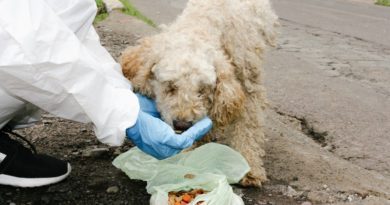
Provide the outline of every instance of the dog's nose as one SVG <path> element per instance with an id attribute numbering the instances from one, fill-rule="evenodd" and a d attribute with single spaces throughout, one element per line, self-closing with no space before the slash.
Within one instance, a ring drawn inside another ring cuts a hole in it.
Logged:
<path id="1" fill-rule="evenodd" d="M 187 130 L 188 129 L 192 126 L 192 122 L 189 122 L 177 120 L 173 120 L 173 125 L 175 130 L 180 131 L 182 132 Z"/>

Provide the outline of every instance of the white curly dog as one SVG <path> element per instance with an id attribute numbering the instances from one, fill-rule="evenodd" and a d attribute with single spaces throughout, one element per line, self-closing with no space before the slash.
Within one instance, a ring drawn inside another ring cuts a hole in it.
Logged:
<path id="1" fill-rule="evenodd" d="M 159 34 L 141 39 L 137 45 L 130 47 L 124 51 L 121 57 L 121 63 L 124 75 L 131 81 L 135 90 L 156 100 L 158 108 L 164 121 L 179 129 L 186 129 L 193 123 L 207 115 L 214 121 L 214 128 L 204 141 L 211 140 L 225 144 L 240 152 L 247 160 L 252 169 L 240 183 L 245 186 L 260 186 L 267 179 L 262 159 L 265 155 L 263 126 L 264 110 L 266 103 L 265 93 L 261 81 L 263 55 L 267 45 L 274 45 L 278 20 L 268 0 L 189 0 L 186 9 L 171 25 L 165 28 Z"/>

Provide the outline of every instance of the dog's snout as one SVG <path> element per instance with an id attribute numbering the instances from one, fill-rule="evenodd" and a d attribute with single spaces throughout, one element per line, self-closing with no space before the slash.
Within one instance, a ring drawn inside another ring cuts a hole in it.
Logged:
<path id="1" fill-rule="evenodd" d="M 173 120 L 173 125 L 175 130 L 181 131 L 185 131 L 191 127 L 193 123 L 191 122 L 182 121 L 178 120 Z"/>

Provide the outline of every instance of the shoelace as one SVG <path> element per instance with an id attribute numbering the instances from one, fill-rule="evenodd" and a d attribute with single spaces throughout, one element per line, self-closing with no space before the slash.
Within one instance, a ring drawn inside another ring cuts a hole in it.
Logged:
<path id="1" fill-rule="evenodd" d="M 29 140 L 22 136 L 17 133 L 13 132 L 12 129 L 13 128 L 8 127 L 10 126 L 6 126 L 1 129 L 2 132 L 10 134 L 19 138 L 20 139 L 21 139 L 29 145 L 32 151 L 36 154 L 37 154 L 36 148 L 35 147 Z"/>

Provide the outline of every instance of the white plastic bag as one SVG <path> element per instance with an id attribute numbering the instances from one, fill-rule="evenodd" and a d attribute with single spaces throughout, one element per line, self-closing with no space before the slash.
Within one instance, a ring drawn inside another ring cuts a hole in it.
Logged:
<path id="1" fill-rule="evenodd" d="M 214 143 L 209 143 L 189 152 L 181 153 L 173 157 L 160 161 L 144 153 L 137 148 L 133 148 L 127 152 L 120 155 L 113 162 L 114 166 L 121 169 L 132 179 L 147 181 L 147 192 L 152 195 L 150 202 L 151 205 L 168 205 L 168 192 L 196 189 L 201 189 L 209 191 L 207 194 L 200 195 L 193 200 L 189 205 L 196 205 L 197 202 L 204 201 L 203 205 L 244 205 L 242 199 L 234 193 L 229 183 L 238 183 L 241 178 L 251 169 L 245 159 L 237 152 L 226 146 Z"/>

